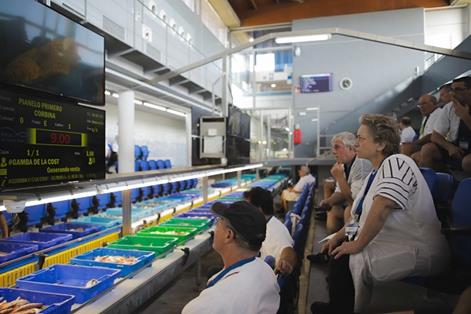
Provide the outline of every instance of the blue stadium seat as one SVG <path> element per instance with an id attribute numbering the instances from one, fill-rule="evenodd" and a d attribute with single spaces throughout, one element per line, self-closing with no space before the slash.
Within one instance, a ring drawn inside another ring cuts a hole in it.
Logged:
<path id="1" fill-rule="evenodd" d="M 42 221 L 46 214 L 46 208 L 45 204 L 41 204 L 43 205 L 38 205 L 26 207 L 25 208 L 24 210 L 28 217 L 27 226 L 33 226 L 37 225 L 42 224 Z M 11 213 L 10 215 L 9 214 L 11 220 Z"/>
<path id="2" fill-rule="evenodd" d="M 171 194 L 178 192 L 179 184 L 178 182 L 171 182 L 171 189 L 170 193 L 173 193 Z"/>
<path id="3" fill-rule="evenodd" d="M 179 191 L 183 191 L 185 190 L 187 186 L 186 184 L 186 180 L 181 180 L 183 181 L 179 181 Z"/>
<path id="4" fill-rule="evenodd" d="M 154 160 L 149 160 L 148 162 L 150 170 L 156 170 L 158 169 L 157 164 L 158 163 Z"/>
<path id="5" fill-rule="evenodd" d="M 312 187 L 313 186 L 312 183 L 310 184 L 306 184 L 301 194 L 296 202 L 293 207 L 293 211 L 297 214 L 299 215 L 304 207 L 309 194 L 311 193 Z"/>
<path id="6" fill-rule="evenodd" d="M 86 197 L 82 198 L 75 199 L 76 203 L 77 201 L 78 209 L 78 215 L 82 215 L 89 212 L 88 211 L 88 210 L 92 201 L 92 197 Z"/>
<path id="7" fill-rule="evenodd" d="M 296 228 L 293 234 L 294 246 L 293 246 L 295 250 L 298 254 L 298 256 L 302 256 L 302 251 L 304 248 L 303 233 L 304 229 L 302 224 L 300 223 L 299 222 L 296 226 Z"/>
<path id="8" fill-rule="evenodd" d="M 426 182 L 432 195 L 435 195 L 436 193 L 437 177 L 437 175 L 434 170 L 433 170 L 429 168 L 425 168 L 421 167 L 420 170 L 425 179 Z"/>
<path id="9" fill-rule="evenodd" d="M 471 178 L 466 178 L 460 182 L 453 199 L 451 212 L 452 218 L 452 228 L 471 228 L 471 211 L 469 205 L 469 197 L 471 194 Z M 459 266 L 466 267 L 470 270 L 471 264 L 471 236 L 467 235 L 451 235 L 450 240 L 453 254 Z"/>
<path id="10" fill-rule="evenodd" d="M 117 192 L 113 193 L 115 199 L 114 206 L 115 207 L 121 207 L 122 205 L 122 192 Z"/>
<path id="11" fill-rule="evenodd" d="M 6 220 L 7 225 L 10 226 L 12 223 L 13 216 L 12 214 L 5 211 L 3 211 L 3 214 Z"/>
<path id="12" fill-rule="evenodd" d="M 157 169 L 165 169 L 165 165 L 164 161 L 159 159 L 159 160 L 156 161 L 157 165 Z"/>
<path id="13" fill-rule="evenodd" d="M 66 200 L 66 201 L 55 202 L 51 204 L 54 207 L 55 211 L 55 219 L 61 220 L 65 219 L 70 212 L 71 209 L 70 202 L 71 204 L 70 200 Z"/>
<path id="14" fill-rule="evenodd" d="M 106 194 L 97 194 L 96 197 L 98 201 L 98 209 L 100 210 L 104 210 L 108 205 L 110 201 L 110 194 L 108 193 L 104 193 Z"/>
<path id="15" fill-rule="evenodd" d="M 143 200 L 148 199 L 153 197 L 153 190 L 151 186 L 147 186 L 149 187 L 144 187 L 140 190 L 142 190 L 142 198 Z"/>
<path id="16" fill-rule="evenodd" d="M 164 160 L 164 167 L 167 169 L 172 168 L 172 165 L 170 160 L 169 159 L 165 159 L 167 160 Z"/>
<path id="17" fill-rule="evenodd" d="M 136 160 L 141 159 L 142 155 L 142 151 L 140 147 L 141 146 L 135 145 L 134 146 L 134 159 Z"/>
<path id="18" fill-rule="evenodd" d="M 141 171 L 140 167 L 139 160 L 135 160 L 134 163 L 134 171 L 136 172 Z"/>
<path id="19" fill-rule="evenodd" d="M 453 176 L 447 173 L 445 173 L 437 172 L 437 182 L 436 187 L 437 185 L 436 191 L 437 189 L 436 197 L 434 194 L 434 198 L 437 200 L 436 201 L 442 204 L 450 204 L 453 197 L 455 182 Z"/>
<path id="20" fill-rule="evenodd" d="M 149 150 L 147 146 L 146 145 L 142 145 L 144 146 L 141 146 L 142 157 L 140 158 L 147 161 L 147 159 L 149 155 Z"/>
<path id="21" fill-rule="evenodd" d="M 138 188 L 134 189 L 132 189 L 131 192 L 131 202 L 133 203 L 137 202 L 140 196 L 140 189 Z"/>
<path id="22" fill-rule="evenodd" d="M 150 167 L 148 162 L 144 160 L 138 160 L 139 168 L 140 171 L 146 171 L 150 170 Z"/>
<path id="23" fill-rule="evenodd" d="M 155 185 L 151 188 L 153 188 L 153 196 L 156 197 L 161 195 L 162 191 L 162 185 Z"/>
<path id="24" fill-rule="evenodd" d="M 172 184 L 170 183 L 165 183 L 161 185 L 162 187 L 162 191 L 163 195 L 166 195 L 170 193 L 172 189 Z"/>

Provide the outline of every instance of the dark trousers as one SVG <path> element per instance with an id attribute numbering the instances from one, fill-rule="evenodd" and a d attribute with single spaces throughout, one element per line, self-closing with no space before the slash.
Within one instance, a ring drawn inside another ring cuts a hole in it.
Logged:
<path id="1" fill-rule="evenodd" d="M 330 258 L 328 268 L 328 281 L 330 302 L 330 306 L 334 313 L 350 314 L 354 312 L 354 289 L 352 277 L 349 267 L 349 255 L 344 255 L 338 259 Z"/>

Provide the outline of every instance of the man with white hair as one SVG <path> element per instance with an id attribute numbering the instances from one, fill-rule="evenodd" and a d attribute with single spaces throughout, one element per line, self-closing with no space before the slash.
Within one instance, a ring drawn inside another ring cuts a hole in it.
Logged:
<path id="1" fill-rule="evenodd" d="M 319 206 L 328 209 L 326 226 L 329 233 L 337 232 L 344 224 L 344 210 L 345 208 L 350 206 L 363 185 L 363 181 L 368 175 L 372 169 L 371 163 L 367 159 L 358 158 L 355 148 L 356 142 L 356 136 L 350 132 L 340 132 L 333 137 L 331 141 L 333 155 L 336 159 L 336 163 L 332 167 L 330 172 L 336 181 L 336 185 L 335 192 L 329 197 L 321 201 Z M 345 217 L 346 220 L 350 217 Z"/>
<path id="2" fill-rule="evenodd" d="M 300 178 L 296 185 L 284 190 L 281 195 L 281 206 L 285 211 L 288 207 L 286 203 L 292 201 L 296 201 L 299 197 L 303 190 L 306 185 L 315 182 L 315 178 L 310 174 L 310 170 L 308 166 L 304 165 L 300 167 L 298 173 Z"/>

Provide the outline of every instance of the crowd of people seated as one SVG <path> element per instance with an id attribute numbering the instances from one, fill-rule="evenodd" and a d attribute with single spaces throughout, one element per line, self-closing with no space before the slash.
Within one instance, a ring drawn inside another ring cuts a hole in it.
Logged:
<path id="1" fill-rule="evenodd" d="M 443 272 L 449 265 L 449 249 L 441 230 L 430 189 L 419 169 L 425 167 L 440 171 L 458 170 L 466 177 L 471 176 L 471 77 L 463 77 L 441 87 L 438 100 L 432 95 L 420 96 L 418 106 L 423 117 L 418 134 L 412 129 L 410 117 L 403 117 L 398 123 L 392 118 L 381 115 L 364 115 L 360 120 L 356 143 L 353 147 L 356 159 L 365 159 L 371 162 L 373 171 L 362 178 L 358 178 L 361 188 L 355 195 L 353 204 L 344 204 L 343 220 L 339 210 L 332 211 L 339 220 L 337 225 L 333 225 L 328 213 L 326 226 L 328 232 L 333 234 L 319 254 L 306 257 L 313 262 L 328 262 L 329 303 L 313 303 L 311 309 L 313 313 L 345 313 L 362 312 L 368 305 L 374 283 L 393 281 L 412 276 L 429 276 Z M 338 154 L 337 134 L 332 141 L 332 151 L 336 161 L 330 172 L 337 185 L 336 190 L 343 185 L 350 188 L 353 196 L 354 187 L 349 178 L 351 165 L 348 158 L 340 162 Z M 332 208 L 333 193 L 320 202 L 318 207 Z M 339 224 L 344 226 L 338 231 Z"/>

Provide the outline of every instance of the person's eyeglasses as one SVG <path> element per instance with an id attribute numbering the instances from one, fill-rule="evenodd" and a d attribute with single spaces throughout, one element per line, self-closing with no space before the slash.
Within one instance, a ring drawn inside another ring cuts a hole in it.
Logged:
<path id="1" fill-rule="evenodd" d="M 451 91 L 454 92 L 463 92 L 467 90 L 469 88 L 463 87 L 454 87 L 456 88 L 451 88 L 450 92 Z"/>

